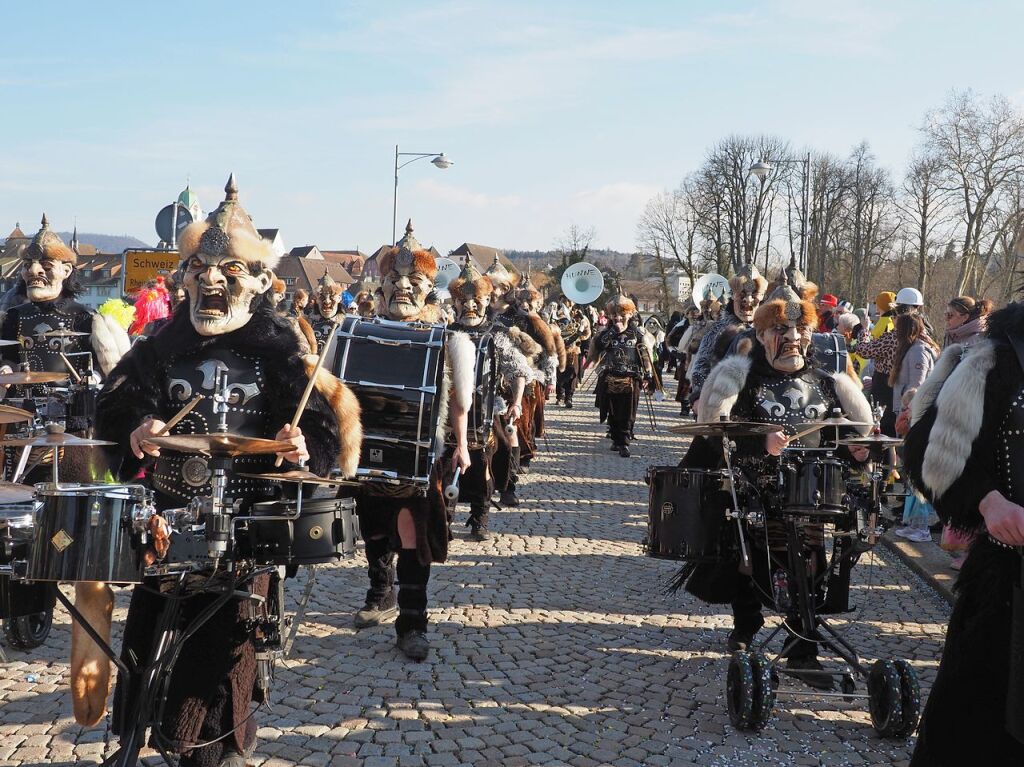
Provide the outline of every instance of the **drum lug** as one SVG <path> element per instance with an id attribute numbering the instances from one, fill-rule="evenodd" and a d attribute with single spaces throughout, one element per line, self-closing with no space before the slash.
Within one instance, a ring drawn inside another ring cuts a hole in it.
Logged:
<path id="1" fill-rule="evenodd" d="M 90 526 L 95 527 L 99 526 L 101 518 L 101 507 L 99 501 L 95 498 L 93 498 L 91 503 L 90 512 Z"/>

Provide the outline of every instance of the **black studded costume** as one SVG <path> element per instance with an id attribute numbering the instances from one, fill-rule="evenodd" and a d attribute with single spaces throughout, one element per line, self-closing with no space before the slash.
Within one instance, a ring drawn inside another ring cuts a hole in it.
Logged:
<path id="1" fill-rule="evenodd" d="M 97 436 L 117 443 L 112 463 L 122 481 L 130 481 L 153 459 L 138 461 L 128 449 L 130 433 L 150 414 L 166 422 L 197 392 L 208 396 L 184 419 L 171 429 L 172 434 L 208 433 L 216 428 L 217 416 L 211 411 L 214 372 L 224 370 L 230 387 L 228 428 L 250 436 L 270 438 L 292 417 L 308 380 L 293 330 L 266 301 L 243 328 L 223 335 L 201 336 L 193 329 L 186 301 L 159 335 L 140 340 L 113 371 L 98 402 Z M 245 619 L 246 602 L 232 602 L 222 609 L 188 642 L 200 652 L 184 651 L 173 673 L 164 719 L 164 730 L 181 752 L 192 752 L 182 764 L 217 765 L 224 748 L 231 745 L 242 753 L 255 736 L 255 719 L 248 718 L 256 677 L 255 651 L 247 633 L 237 631 L 237 623 Z M 205 457 L 164 451 L 147 473 L 156 492 L 158 509 L 183 505 L 194 496 L 210 492 Z M 321 393 L 315 389 L 299 423 L 310 454 L 308 469 L 324 476 L 336 465 L 340 437 L 334 414 Z M 121 653 L 147 659 L 153 630 L 164 600 L 139 587 L 133 592 Z M 243 501 L 243 509 L 253 501 L 271 498 L 274 492 L 269 484 L 237 477 L 236 472 L 270 469 L 275 457 L 238 457 L 234 462 L 227 496 Z M 120 681 L 115 698 L 115 723 L 122 708 L 136 705 Z M 188 621 L 210 602 L 208 597 L 195 597 L 182 612 Z M 234 736 L 209 747 L 192 750 L 189 744 L 209 740 L 237 726 Z M 254 590 L 267 589 L 266 575 L 253 582 Z M 147 579 L 151 588 L 159 588 L 159 579 Z"/>
<path id="2" fill-rule="evenodd" d="M 1014 624 L 1024 629 L 1024 601 L 1021 578 L 1023 548 L 1010 548 L 988 535 L 978 505 L 993 490 L 1015 504 L 1024 505 L 1024 345 L 1018 354 L 1013 347 L 1024 342 L 1024 305 L 1014 304 L 989 316 L 988 338 L 968 348 L 955 345 L 946 348 L 931 375 L 920 388 L 913 402 L 914 423 L 906 439 L 904 460 L 914 484 L 929 498 L 939 516 L 958 531 L 975 534 L 973 543 L 955 584 L 956 597 L 938 673 L 928 698 L 911 766 L 917 767 L 976 764 L 1005 766 L 1024 764 L 1024 649 L 1024 633 L 1018 633 L 1015 651 L 1011 639 Z"/>
<path id="3" fill-rule="evenodd" d="M 0 331 L 0 337 L 7 340 L 21 340 L 23 352 L 17 346 L 5 346 L 0 349 L 0 357 L 14 368 L 24 360 L 32 371 L 67 372 L 67 368 L 60 356 L 62 352 L 81 373 L 88 368 L 100 369 L 92 348 L 91 340 L 94 312 L 69 297 L 60 297 L 55 300 L 35 303 L 31 302 L 12 307 L 7 313 Z M 84 336 L 45 338 L 42 333 L 61 329 L 85 333 Z M 92 362 L 82 362 L 81 353 L 93 354 Z"/>
<path id="4" fill-rule="evenodd" d="M 629 325 L 620 333 L 614 326 L 610 325 L 593 338 L 588 358 L 594 361 L 600 360 L 601 369 L 595 389 L 595 396 L 601 423 L 608 422 L 613 447 L 627 446 L 632 436 L 636 414 L 640 399 L 642 385 L 649 384 L 653 379 L 653 364 L 646 342 L 646 333 L 641 329 Z"/>

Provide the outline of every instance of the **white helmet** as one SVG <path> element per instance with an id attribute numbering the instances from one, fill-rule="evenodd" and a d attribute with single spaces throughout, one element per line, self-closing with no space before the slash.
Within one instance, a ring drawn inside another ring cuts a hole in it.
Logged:
<path id="1" fill-rule="evenodd" d="M 924 300 L 921 292 L 915 288 L 906 287 L 899 290 L 894 301 L 896 305 L 911 306 L 924 306 Z"/>

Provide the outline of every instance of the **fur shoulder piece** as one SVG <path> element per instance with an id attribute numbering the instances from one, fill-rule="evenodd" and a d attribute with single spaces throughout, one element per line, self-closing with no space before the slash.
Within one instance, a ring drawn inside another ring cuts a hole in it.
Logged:
<path id="1" fill-rule="evenodd" d="M 294 323 L 300 342 L 300 349 L 303 354 L 309 353 L 314 355 L 318 353 L 318 344 L 312 327 L 308 321 L 301 315 L 294 318 Z"/>
<path id="2" fill-rule="evenodd" d="M 846 373 L 826 373 L 833 380 L 837 397 L 844 412 L 850 420 L 860 422 L 867 425 L 856 428 L 864 437 L 871 431 L 873 422 L 873 414 L 870 404 L 864 394 L 858 380 Z"/>
<path id="3" fill-rule="evenodd" d="M 97 313 L 92 315 L 91 341 L 100 369 L 104 376 L 109 375 L 123 355 L 130 349 L 131 343 L 126 331 L 111 317 Z"/>
<path id="4" fill-rule="evenodd" d="M 531 311 L 527 316 L 530 328 L 529 333 L 542 348 L 543 352 L 554 358 L 557 354 L 556 346 L 551 328 L 540 316 Z"/>
<path id="5" fill-rule="evenodd" d="M 961 344 L 953 344 L 944 349 L 933 370 L 919 388 L 911 403 L 911 424 L 916 423 L 934 403 L 943 384 L 960 362 L 965 350 Z M 978 343 L 991 345 L 990 341 L 986 340 Z"/>
<path id="6" fill-rule="evenodd" d="M 531 365 L 535 363 L 537 359 L 543 351 L 541 346 L 532 338 L 526 333 L 516 327 L 508 328 L 508 335 L 514 345 L 529 361 Z"/>
<path id="7" fill-rule="evenodd" d="M 355 394 L 336 376 L 321 368 L 318 373 L 316 381 L 316 388 L 327 400 L 337 420 L 340 443 L 338 465 L 344 477 L 355 477 L 358 466 L 362 443 L 363 432 L 361 422 L 361 408 Z M 302 358 L 307 378 L 311 375 L 318 359 L 316 355 L 308 354 Z"/>
<path id="8" fill-rule="evenodd" d="M 937 394 L 925 392 L 933 398 L 937 411 L 936 418 L 929 435 L 921 470 L 922 481 L 935 498 L 941 497 L 962 473 L 983 424 L 986 380 L 996 361 L 996 347 L 990 340 L 978 343 L 966 350 L 961 360 L 947 376 Z M 944 368 L 949 366 L 949 360 L 945 360 Z"/>
<path id="9" fill-rule="evenodd" d="M 564 372 L 566 366 L 567 354 L 565 345 L 560 333 L 553 328 L 552 329 L 552 338 L 555 344 L 558 364 L 558 372 Z"/>
<path id="10" fill-rule="evenodd" d="M 698 417 L 698 422 L 717 422 L 723 415 L 728 417 L 746 383 L 751 367 L 751 358 L 734 354 L 724 359 L 712 368 L 702 391 Z"/>

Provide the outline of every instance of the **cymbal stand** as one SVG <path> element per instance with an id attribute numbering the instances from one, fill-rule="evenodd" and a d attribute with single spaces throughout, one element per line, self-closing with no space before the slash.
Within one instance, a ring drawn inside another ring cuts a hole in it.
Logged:
<path id="1" fill-rule="evenodd" d="M 215 570 L 219 560 L 227 554 L 228 542 L 232 532 L 231 509 L 225 502 L 227 486 L 227 472 L 232 463 L 232 456 L 212 454 L 209 465 L 212 471 L 211 484 L 211 505 L 206 517 L 206 539 L 209 555 Z M 217 433 L 226 433 L 229 392 L 226 371 L 218 370 L 216 374 L 213 398 L 214 402 L 214 412 L 218 414 Z"/>
<path id="2" fill-rule="evenodd" d="M 729 480 L 729 488 L 733 509 L 725 511 L 727 518 L 732 518 L 736 522 L 741 556 L 741 571 L 748 574 L 753 571 L 743 527 L 743 517 L 735 490 L 735 480 L 738 473 L 732 468 L 731 457 L 732 451 L 736 449 L 735 443 L 726 437 L 722 437 L 723 455 Z"/>

